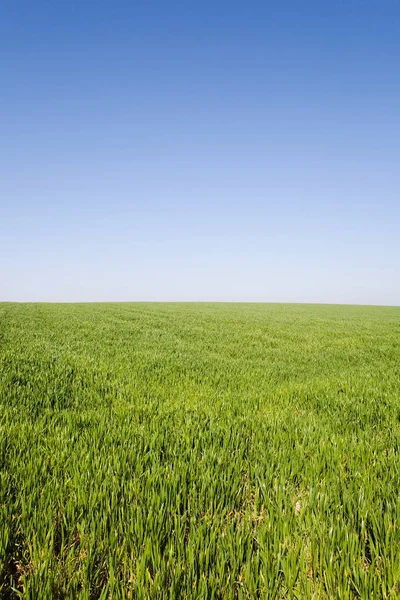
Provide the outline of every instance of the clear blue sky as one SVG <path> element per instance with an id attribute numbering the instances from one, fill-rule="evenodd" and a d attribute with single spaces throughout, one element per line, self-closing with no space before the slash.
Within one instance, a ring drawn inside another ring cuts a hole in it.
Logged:
<path id="1" fill-rule="evenodd" d="M 157 0 L 2 0 L 0 8 L 0 300 L 198 300 L 332 302 L 400 305 L 400 2 L 387 0 L 281 1 Z"/>

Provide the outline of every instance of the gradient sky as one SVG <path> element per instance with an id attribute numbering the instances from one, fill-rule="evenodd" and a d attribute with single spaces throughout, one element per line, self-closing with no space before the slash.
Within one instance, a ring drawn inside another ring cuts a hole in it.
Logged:
<path id="1" fill-rule="evenodd" d="M 282 1 L 64 0 L 2 0 L 0 8 L 0 300 L 31 301 L 175 300 L 264 301 L 400 304 L 400 2 L 387 0 Z"/>

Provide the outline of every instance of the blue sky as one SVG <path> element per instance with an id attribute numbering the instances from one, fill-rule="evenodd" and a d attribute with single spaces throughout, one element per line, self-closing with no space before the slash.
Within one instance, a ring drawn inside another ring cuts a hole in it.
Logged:
<path id="1" fill-rule="evenodd" d="M 3 0 L 0 7 L 0 300 L 52 301 L 175 300 L 264 301 L 400 304 L 400 3 L 388 0 L 276 2 L 117 0 Z"/>

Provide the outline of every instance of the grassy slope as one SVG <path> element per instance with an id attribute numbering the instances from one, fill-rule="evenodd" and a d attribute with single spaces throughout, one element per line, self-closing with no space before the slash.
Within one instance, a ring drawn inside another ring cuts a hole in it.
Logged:
<path id="1" fill-rule="evenodd" d="M 167 304 L 20 305 L 0 304 L 0 596 L 11 597 L 22 591 L 25 598 L 282 598 L 394 598 L 400 596 L 400 551 L 399 452 L 400 308 L 287 305 Z"/>

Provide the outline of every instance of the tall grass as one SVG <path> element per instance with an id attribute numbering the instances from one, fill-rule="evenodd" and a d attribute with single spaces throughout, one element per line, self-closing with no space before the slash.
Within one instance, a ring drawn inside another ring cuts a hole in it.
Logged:
<path id="1" fill-rule="evenodd" d="M 0 304 L 0 596 L 4 598 L 161 599 L 400 598 L 400 486 L 399 463 L 400 405 L 400 308 L 285 305 L 133 304 L 51 305 Z"/>

